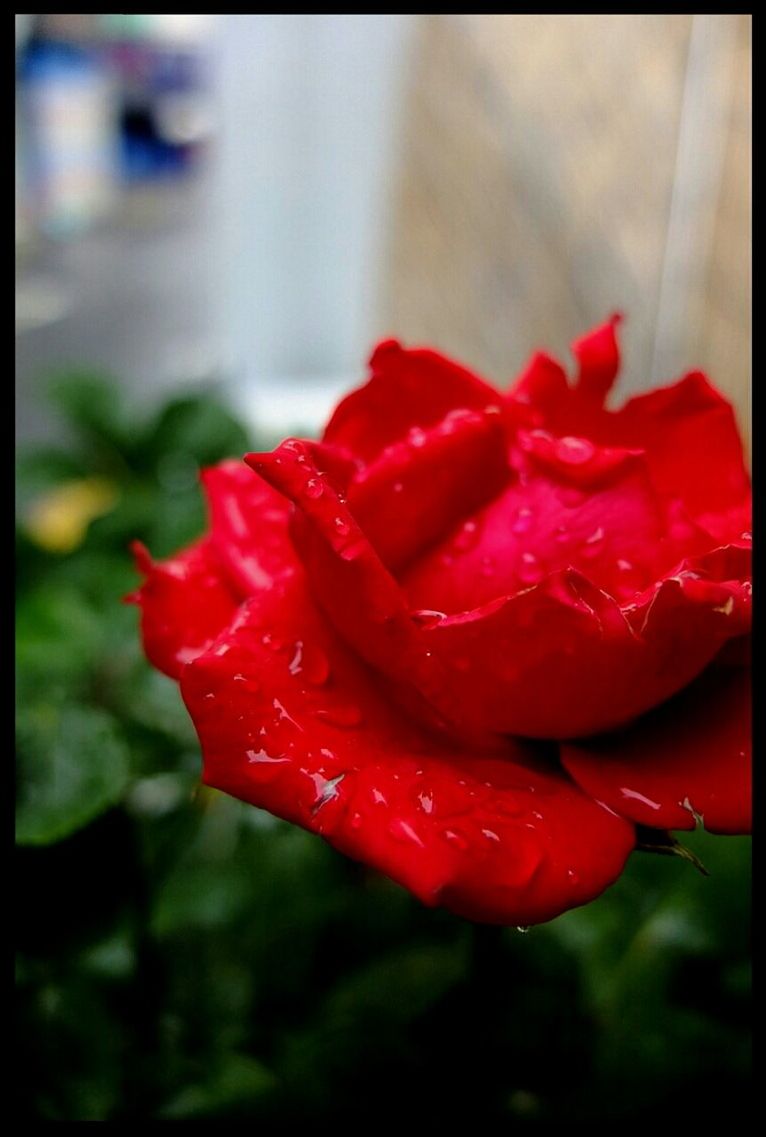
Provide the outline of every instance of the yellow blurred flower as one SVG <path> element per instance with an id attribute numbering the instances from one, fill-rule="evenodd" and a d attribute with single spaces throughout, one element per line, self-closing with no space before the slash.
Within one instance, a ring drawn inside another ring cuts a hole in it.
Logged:
<path id="1" fill-rule="evenodd" d="M 60 553 L 71 552 L 81 544 L 92 520 L 108 512 L 116 502 L 118 493 L 114 484 L 105 479 L 93 477 L 64 483 L 39 498 L 33 503 L 24 519 L 24 527 L 31 539 L 39 546 L 49 552 Z"/>

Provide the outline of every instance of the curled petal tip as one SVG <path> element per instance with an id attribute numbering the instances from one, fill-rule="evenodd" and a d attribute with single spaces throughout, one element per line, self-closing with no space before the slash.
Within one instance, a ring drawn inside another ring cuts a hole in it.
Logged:
<path id="1" fill-rule="evenodd" d="M 133 555 L 135 565 L 139 572 L 149 575 L 155 565 L 149 551 L 144 543 L 138 540 L 133 540 L 128 547 Z M 132 602 L 127 597 L 125 602 Z"/>

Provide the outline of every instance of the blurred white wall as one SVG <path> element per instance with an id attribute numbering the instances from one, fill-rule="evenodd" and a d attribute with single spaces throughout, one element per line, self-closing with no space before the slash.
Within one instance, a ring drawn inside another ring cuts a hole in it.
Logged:
<path id="1" fill-rule="evenodd" d="M 227 15 L 216 22 L 212 73 L 219 115 L 211 220 L 215 264 L 214 319 L 226 373 L 232 377 L 233 393 L 250 418 L 272 426 L 320 423 L 339 391 L 358 380 L 376 330 L 374 313 L 382 285 L 380 274 L 392 203 L 391 182 L 400 123 L 400 103 L 414 17 L 394 15 Z"/>

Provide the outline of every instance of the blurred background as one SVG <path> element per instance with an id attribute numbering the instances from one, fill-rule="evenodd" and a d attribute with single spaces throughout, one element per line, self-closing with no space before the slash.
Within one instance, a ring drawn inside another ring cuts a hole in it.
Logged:
<path id="1" fill-rule="evenodd" d="M 745 15 L 525 16 L 16 15 L 17 810 L 19 1111 L 25 1119 L 245 1119 L 353 1123 L 372 1102 L 379 1119 L 513 1123 L 577 1119 L 674 1121 L 745 1098 L 749 1090 L 749 841 L 688 838 L 712 876 L 670 859 L 637 853 L 623 879 L 597 902 L 528 933 L 486 930 L 420 907 L 397 888 L 334 855 L 322 842 L 198 785 L 199 751 L 174 685 L 145 666 L 137 646 L 135 611 L 118 604 L 136 582 L 125 548 L 137 536 L 161 557 L 196 535 L 205 521 L 195 479 L 199 465 L 278 441 L 286 433 L 316 434 L 341 391 L 362 379 L 370 346 L 384 334 L 434 345 L 505 386 L 536 347 L 567 357 L 569 341 L 618 307 L 627 315 L 618 399 L 701 366 L 733 401 L 749 446 L 751 307 L 751 19 Z"/>

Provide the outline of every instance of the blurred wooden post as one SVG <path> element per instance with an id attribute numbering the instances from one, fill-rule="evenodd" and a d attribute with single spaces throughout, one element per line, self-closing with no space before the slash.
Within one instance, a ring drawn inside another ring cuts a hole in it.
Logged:
<path id="1" fill-rule="evenodd" d="M 442 15 L 423 18 L 411 68 L 383 327 L 410 342 L 431 342 L 505 384 L 537 346 L 567 355 L 570 340 L 617 308 L 625 311 L 625 364 L 617 398 L 701 365 L 736 404 L 745 431 L 749 434 L 750 250 L 750 16 L 637 15 L 621 16 Z"/>

